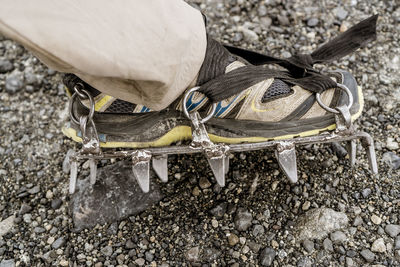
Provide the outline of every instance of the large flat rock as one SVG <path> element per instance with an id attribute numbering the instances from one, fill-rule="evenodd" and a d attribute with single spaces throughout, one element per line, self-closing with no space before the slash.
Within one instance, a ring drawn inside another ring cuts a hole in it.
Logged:
<path id="1" fill-rule="evenodd" d="M 70 208 L 76 231 L 95 226 L 97 224 L 102 224 L 114 222 L 139 213 L 145 210 L 162 199 L 162 196 L 158 185 L 154 182 L 156 178 L 152 172 L 151 178 L 150 193 L 144 193 L 142 192 L 133 176 L 132 169 L 132 164 L 128 161 L 122 161 L 98 169 L 97 178 L 97 183 L 93 186 L 89 184 L 89 177 L 82 180 L 78 180 L 77 187 L 77 191 L 71 197 Z"/>

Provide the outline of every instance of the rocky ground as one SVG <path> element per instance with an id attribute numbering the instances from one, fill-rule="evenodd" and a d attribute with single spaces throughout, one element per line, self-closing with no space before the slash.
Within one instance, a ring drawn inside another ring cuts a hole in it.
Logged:
<path id="1" fill-rule="evenodd" d="M 400 260 L 400 132 L 399 128 L 400 116 L 400 5 L 398 1 L 323 0 L 288 1 L 282 0 L 248 1 L 192 0 L 192 4 L 200 8 L 208 17 L 208 28 L 211 35 L 224 42 L 287 58 L 297 51 L 308 52 L 353 24 L 373 14 L 380 14 L 377 42 L 331 65 L 351 70 L 365 91 L 365 110 L 357 125 L 359 129 L 367 131 L 374 137 L 379 167 L 379 175 L 371 175 L 363 149 L 359 147 L 358 165 L 351 170 L 342 145 L 311 145 L 298 150 L 299 184 L 290 185 L 279 169 L 271 151 L 234 154 L 226 188 L 220 188 L 213 179 L 211 171 L 202 156 L 174 156 L 169 159 L 170 183 L 158 185 L 164 198 L 140 214 L 111 224 L 100 225 L 75 233 L 71 215 L 68 211 L 70 200 L 68 193 L 68 168 L 63 168 L 65 153 L 76 145 L 62 136 L 60 129 L 67 118 L 67 98 L 60 83 L 60 74 L 46 67 L 22 47 L 0 36 L 0 266 L 157 266 L 367 266 L 400 266 Z"/>

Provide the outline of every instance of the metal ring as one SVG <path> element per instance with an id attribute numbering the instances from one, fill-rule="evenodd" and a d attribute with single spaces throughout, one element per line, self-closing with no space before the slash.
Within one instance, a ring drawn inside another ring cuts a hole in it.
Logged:
<path id="1" fill-rule="evenodd" d="M 192 88 L 185 93 L 183 100 L 183 111 L 185 115 L 189 120 L 190 118 L 190 116 L 186 106 L 187 100 L 189 96 L 192 92 L 197 92 L 200 87 L 198 86 L 193 88 Z M 206 122 L 212 118 L 215 112 L 217 107 L 216 103 L 214 103 L 213 102 L 211 111 L 208 116 L 200 120 L 201 123 L 205 123 Z"/>
<path id="2" fill-rule="evenodd" d="M 93 117 L 95 110 L 95 106 L 93 98 L 89 92 L 84 89 L 80 92 L 85 94 L 85 98 L 88 98 L 90 103 L 90 105 L 88 117 L 91 120 Z M 80 96 L 77 92 L 73 94 L 70 100 L 69 109 L 70 118 L 75 124 L 80 125 L 80 121 L 77 119 L 73 113 L 73 104 L 76 100 L 76 96 Z"/>
<path id="3" fill-rule="evenodd" d="M 337 87 L 342 90 L 345 91 L 348 97 L 348 101 L 347 108 L 350 109 L 353 104 L 353 96 L 351 92 L 348 88 L 348 87 L 343 84 L 337 83 Z M 337 114 L 341 113 L 338 110 L 331 108 L 327 106 L 322 102 L 320 97 L 320 93 L 316 93 L 316 99 L 318 103 L 321 107 L 322 108 L 329 112 Z"/>
<path id="4" fill-rule="evenodd" d="M 78 94 L 81 99 L 87 99 L 87 96 L 83 93 L 82 93 L 84 89 L 85 88 L 83 84 L 79 82 L 80 83 L 75 84 L 74 89 L 74 91 Z"/>

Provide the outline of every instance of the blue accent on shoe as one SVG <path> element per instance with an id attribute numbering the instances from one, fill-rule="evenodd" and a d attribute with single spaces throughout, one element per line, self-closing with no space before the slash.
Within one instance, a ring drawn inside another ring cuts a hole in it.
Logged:
<path id="1" fill-rule="evenodd" d="M 141 113 L 148 112 L 150 111 L 150 109 L 144 106 L 143 105 L 141 112 L 140 110 Z"/>
<path id="2" fill-rule="evenodd" d="M 224 113 L 234 102 L 239 96 L 239 95 L 235 97 L 229 104 L 224 107 L 222 107 L 222 101 L 218 103 L 216 110 L 214 114 L 215 117 L 218 117 Z"/>
<path id="3" fill-rule="evenodd" d="M 192 111 L 194 109 L 203 102 L 203 100 L 207 97 L 203 97 L 202 99 L 195 103 L 192 103 L 192 99 L 194 95 L 194 91 L 190 96 L 186 103 L 186 106 L 188 111 Z"/>

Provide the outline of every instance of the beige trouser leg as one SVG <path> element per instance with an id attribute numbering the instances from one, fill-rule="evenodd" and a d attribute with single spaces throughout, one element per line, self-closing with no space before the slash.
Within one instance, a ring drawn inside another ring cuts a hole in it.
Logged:
<path id="1" fill-rule="evenodd" d="M 142 104 L 156 110 L 165 108 L 183 93 L 186 88 L 194 81 L 204 59 L 206 47 L 206 37 L 205 28 L 201 13 L 181 0 L 36 0 L 32 1 L 22 0 L 0 0 L 0 33 L 18 42 L 34 53 L 39 59 L 52 68 L 59 71 L 73 73 L 102 92 L 133 103 Z"/>

